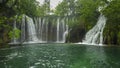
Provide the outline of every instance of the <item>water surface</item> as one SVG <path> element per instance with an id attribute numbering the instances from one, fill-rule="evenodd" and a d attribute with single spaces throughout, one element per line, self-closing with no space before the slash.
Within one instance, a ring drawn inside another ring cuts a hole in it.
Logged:
<path id="1" fill-rule="evenodd" d="M 120 68 L 120 47 L 116 47 L 98 46 L 85 45 L 75 44 L 30 44 L 32 45 L 28 44 L 26 45 L 17 47 L 13 47 L 9 48 L 0 49 L 0 68 Z"/>

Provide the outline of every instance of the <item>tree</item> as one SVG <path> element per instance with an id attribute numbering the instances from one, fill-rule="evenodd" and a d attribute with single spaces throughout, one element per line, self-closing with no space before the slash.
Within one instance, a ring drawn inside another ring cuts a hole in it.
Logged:
<path id="1" fill-rule="evenodd" d="M 102 11 L 105 16 L 107 17 L 107 22 L 104 32 L 104 39 L 106 44 L 120 44 L 119 42 L 120 38 L 120 8 L 119 10 L 120 4 L 120 0 L 112 0 L 112 1 L 108 3 L 106 8 Z"/>
<path id="2" fill-rule="evenodd" d="M 59 3 L 55 10 L 55 14 L 60 16 L 64 16 L 71 15 L 74 13 L 75 4 L 75 0 L 64 0 L 60 3 Z"/>
<path id="3" fill-rule="evenodd" d="M 0 3 L 0 33 L 1 31 L 0 36 L 0 44 L 3 40 L 6 44 L 7 43 L 10 41 L 10 37 L 9 39 L 8 34 L 11 35 L 13 30 L 13 27 L 12 26 L 15 20 L 20 21 L 18 20 L 22 18 L 22 14 L 25 14 L 32 17 L 35 16 L 43 16 L 44 15 L 44 11 L 42 10 L 44 10 L 43 6 L 40 6 L 38 2 L 35 0 L 1 0 Z M 18 36 L 20 32 L 18 29 L 13 31 L 19 33 L 15 35 L 17 36 L 15 37 L 20 37 Z M 16 17 L 17 15 L 17 19 Z"/>

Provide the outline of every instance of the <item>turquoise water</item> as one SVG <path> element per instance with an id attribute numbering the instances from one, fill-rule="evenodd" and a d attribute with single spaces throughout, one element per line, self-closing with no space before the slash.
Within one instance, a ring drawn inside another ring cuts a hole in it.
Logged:
<path id="1" fill-rule="evenodd" d="M 27 45 L 15 47 L 8 48 L 2 49 L 0 49 L 0 68 L 120 68 L 120 47 L 116 47 L 110 46 L 112 47 L 102 46 L 95 46 L 87 45 L 69 44 L 30 44 L 32 45 Z"/>

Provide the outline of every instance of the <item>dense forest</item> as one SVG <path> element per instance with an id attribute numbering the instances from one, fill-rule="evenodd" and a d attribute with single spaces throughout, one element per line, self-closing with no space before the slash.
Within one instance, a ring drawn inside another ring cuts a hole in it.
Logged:
<path id="1" fill-rule="evenodd" d="M 43 3 L 45 4 L 40 5 L 38 1 L 34 0 L 0 0 L 0 45 L 6 44 L 10 42 L 10 40 L 13 36 L 14 31 L 15 33 L 15 37 L 19 37 L 19 36 L 21 32 L 19 29 L 13 29 L 13 27 L 12 27 L 15 20 L 16 20 L 18 24 L 19 22 L 22 18 L 23 13 L 24 14 L 30 17 L 39 17 L 48 16 L 52 14 L 54 16 L 73 16 L 75 19 L 75 21 L 70 21 L 67 23 L 72 30 L 69 33 L 67 37 L 67 41 L 65 42 L 78 42 L 82 41 L 82 38 L 84 38 L 85 33 L 93 27 L 96 23 L 100 14 L 104 14 L 107 19 L 107 22 L 103 33 L 104 39 L 104 44 L 112 44 L 119 45 L 120 43 L 120 8 L 119 10 L 120 4 L 120 0 L 109 0 L 111 1 L 105 0 L 64 0 L 58 4 L 56 8 L 54 9 L 50 9 L 50 3 L 48 2 Z"/>

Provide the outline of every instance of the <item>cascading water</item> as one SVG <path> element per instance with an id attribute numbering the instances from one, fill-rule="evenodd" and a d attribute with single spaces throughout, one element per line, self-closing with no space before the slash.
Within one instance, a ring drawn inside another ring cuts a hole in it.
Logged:
<path id="1" fill-rule="evenodd" d="M 57 42 L 59 42 L 59 28 L 60 24 L 59 26 L 60 22 L 58 17 L 57 22 Z"/>
<path id="2" fill-rule="evenodd" d="M 26 37 L 26 33 L 25 35 L 26 32 L 25 25 L 25 18 L 26 18 L 24 14 L 21 22 L 21 30 L 20 28 L 21 32 L 21 43 L 25 42 L 26 38 L 25 40 Z"/>
<path id="3" fill-rule="evenodd" d="M 66 30 L 63 35 L 63 42 L 66 42 L 66 38 L 68 33 L 68 25 L 66 25 Z"/>
<path id="4" fill-rule="evenodd" d="M 107 19 L 104 17 L 105 16 L 101 14 L 96 25 L 90 30 L 89 30 L 85 36 L 85 38 L 82 43 L 85 44 L 102 44 L 103 42 L 103 32 L 106 22 Z"/>
<path id="5" fill-rule="evenodd" d="M 28 43 L 57 43 L 55 42 L 60 43 L 64 43 L 65 41 L 66 35 L 68 32 L 68 25 L 66 23 L 65 18 L 59 18 L 61 17 L 53 18 L 46 17 L 40 18 L 35 18 L 33 19 L 25 15 L 24 14 L 20 25 L 21 25 L 20 29 L 21 31 L 21 37 L 18 39 L 21 39 L 17 42 L 25 44 Z M 16 28 L 16 25 L 13 27 Z"/>
<path id="6" fill-rule="evenodd" d="M 29 42 L 38 42 L 38 40 L 35 27 L 34 23 L 31 17 L 30 19 L 28 16 L 26 16 L 27 20 L 27 24 L 28 34 L 28 38 Z"/>
<path id="7" fill-rule="evenodd" d="M 69 25 L 65 24 L 65 18 L 62 19 L 58 18 L 57 21 L 57 32 L 56 30 L 57 34 L 57 41 L 55 42 L 60 43 L 65 43 L 66 38 L 68 31 L 68 26 Z"/>

